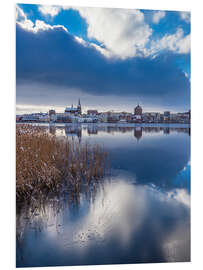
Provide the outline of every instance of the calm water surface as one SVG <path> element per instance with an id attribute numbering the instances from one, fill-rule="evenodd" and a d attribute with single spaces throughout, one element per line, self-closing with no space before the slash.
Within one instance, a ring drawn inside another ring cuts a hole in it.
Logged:
<path id="1" fill-rule="evenodd" d="M 156 262 L 190 261 L 190 129 L 187 125 L 132 126 L 103 124 L 61 125 L 52 126 L 46 125 L 49 132 L 58 136 L 65 136 L 70 140 L 76 140 L 80 142 L 99 143 L 104 145 L 108 152 L 111 160 L 112 176 L 105 179 L 94 192 L 81 194 L 79 203 L 71 202 L 67 196 L 52 199 L 42 203 L 37 202 L 35 207 L 23 206 L 17 210 L 17 255 L 17 266 L 53 266 L 99 264 L 112 264 Z"/>

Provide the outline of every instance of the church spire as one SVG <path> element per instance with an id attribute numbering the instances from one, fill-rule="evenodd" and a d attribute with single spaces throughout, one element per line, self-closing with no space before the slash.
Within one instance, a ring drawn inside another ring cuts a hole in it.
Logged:
<path id="1" fill-rule="evenodd" d="M 78 104 L 78 113 L 81 114 L 82 112 L 80 100 L 80 99 L 79 97 Z"/>

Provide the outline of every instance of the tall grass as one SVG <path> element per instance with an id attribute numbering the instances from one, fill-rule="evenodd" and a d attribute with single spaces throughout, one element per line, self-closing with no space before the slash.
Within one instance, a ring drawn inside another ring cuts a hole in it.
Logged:
<path id="1" fill-rule="evenodd" d="M 48 133 L 45 128 L 28 125 L 17 125 L 16 130 L 16 195 L 17 201 L 21 201 L 34 199 L 41 194 L 46 194 L 50 192 L 57 192 L 63 184 L 73 196 L 77 196 L 80 192 L 82 186 L 89 185 L 93 182 L 97 181 L 103 177 L 107 168 L 107 154 L 101 146 L 97 145 L 92 146 L 88 143 L 82 144 L 72 141 L 67 140 L 67 138 L 60 139 L 55 136 Z"/>

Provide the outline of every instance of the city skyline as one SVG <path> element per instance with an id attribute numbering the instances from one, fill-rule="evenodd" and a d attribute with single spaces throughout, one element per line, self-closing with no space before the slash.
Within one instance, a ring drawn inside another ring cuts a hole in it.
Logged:
<path id="1" fill-rule="evenodd" d="M 190 12 L 143 10 L 133 9 L 87 8 L 56 6 L 48 6 L 24 4 L 17 4 L 16 9 L 16 110 L 18 114 L 41 111 L 47 111 L 50 106 L 61 112 L 65 106 L 74 103 L 75 97 L 79 95 L 85 105 L 84 110 L 97 108 L 101 111 L 113 110 L 120 111 L 130 111 L 136 103 L 140 103 L 147 111 L 157 111 L 162 112 L 166 110 L 173 112 L 188 111 L 190 107 Z M 95 16 L 101 19 L 95 21 Z"/>
<path id="2" fill-rule="evenodd" d="M 140 103 L 139 102 L 135 103 L 133 107 L 128 111 L 119 109 L 111 108 L 104 110 L 97 109 L 100 108 L 100 107 L 96 105 L 92 107 L 88 107 L 84 105 L 81 101 L 81 98 L 79 98 L 82 108 L 82 114 L 87 114 L 88 112 L 88 110 L 97 110 L 99 114 L 100 113 L 106 113 L 110 112 L 119 113 L 126 112 L 124 113 L 134 114 L 134 109 L 139 105 L 142 107 L 143 111 L 143 113 L 158 113 L 162 114 L 167 111 L 169 111 L 169 110 L 163 108 L 163 111 L 151 110 L 146 110 L 144 106 Z M 16 115 L 27 114 L 44 113 L 48 113 L 50 109 L 51 110 L 55 110 L 58 113 L 64 113 L 66 109 L 66 108 L 70 108 L 72 107 L 76 108 L 77 106 L 77 102 L 73 102 L 71 103 L 66 105 L 66 106 L 58 108 L 57 106 L 47 106 L 45 110 L 37 110 L 37 108 L 36 107 L 36 111 L 29 111 L 21 113 L 18 113 L 16 109 Z M 188 110 L 182 111 L 170 111 L 172 113 L 179 113 L 186 112 L 190 111 L 189 107 Z"/>
<path id="3" fill-rule="evenodd" d="M 135 107 L 133 112 L 122 111 L 116 112 L 115 110 L 111 110 L 106 112 L 100 111 L 96 108 L 84 111 L 80 98 L 78 100 L 78 104 L 76 105 L 66 106 L 63 112 L 57 112 L 54 108 L 50 108 L 48 112 L 44 113 L 40 112 L 28 114 L 22 114 L 16 115 L 16 122 L 35 122 L 58 123 L 185 123 L 189 124 L 191 117 L 191 111 L 183 112 L 173 113 L 169 111 L 164 111 L 163 113 L 157 112 L 149 112 L 143 111 L 143 109 L 139 104 Z"/>

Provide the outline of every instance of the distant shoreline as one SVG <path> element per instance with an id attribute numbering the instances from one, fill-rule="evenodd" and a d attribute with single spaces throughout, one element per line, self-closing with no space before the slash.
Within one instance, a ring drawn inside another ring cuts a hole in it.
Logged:
<path id="1" fill-rule="evenodd" d="M 44 126 L 54 125 L 57 126 L 75 126 L 80 125 L 84 126 L 88 125 L 101 126 L 106 126 L 123 127 L 175 127 L 190 128 L 192 124 L 188 123 L 81 123 L 77 122 L 73 123 L 62 123 L 56 122 L 52 123 L 46 122 L 16 122 L 16 124 L 28 124 Z"/>

